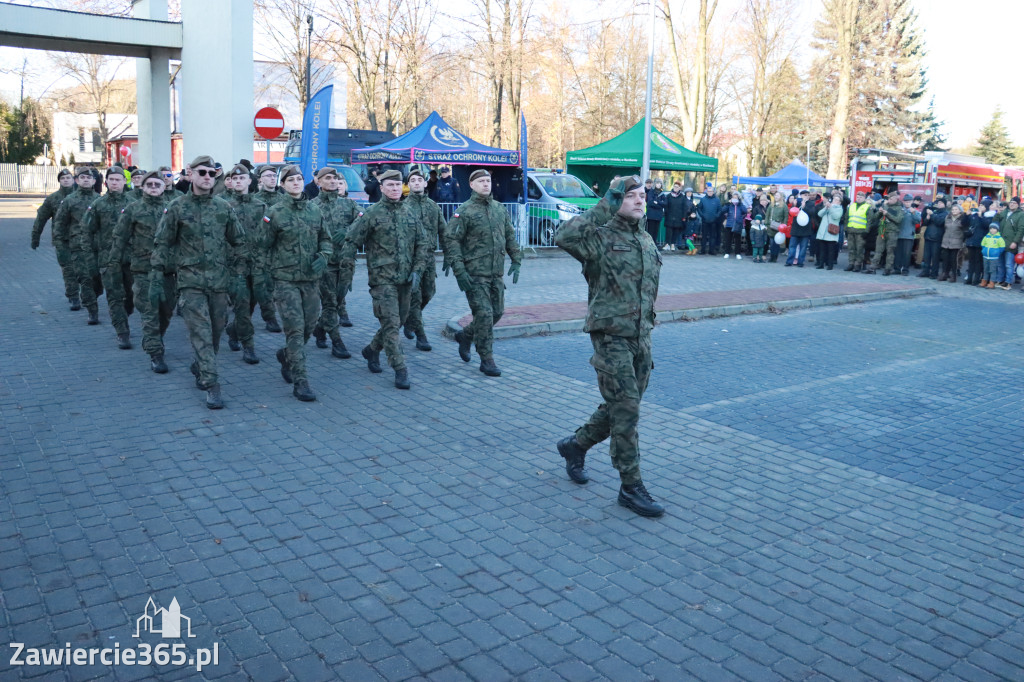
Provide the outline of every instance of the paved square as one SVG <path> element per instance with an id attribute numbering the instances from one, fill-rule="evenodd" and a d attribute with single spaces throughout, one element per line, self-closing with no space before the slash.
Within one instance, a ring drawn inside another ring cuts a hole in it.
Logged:
<path id="1" fill-rule="evenodd" d="M 640 421 L 645 482 L 668 511 L 662 520 L 641 519 L 615 504 L 617 482 L 604 445 L 590 452 L 588 486 L 568 483 L 553 443 L 579 425 L 599 401 L 584 334 L 499 340 L 495 357 L 505 376 L 491 380 L 461 360 L 439 329 L 467 308 L 452 278 L 440 278 L 438 299 L 425 311 L 435 351 L 408 350 L 412 391 L 394 390 L 390 371 L 372 376 L 360 359 L 338 360 L 309 344 L 311 383 L 320 401 L 300 404 L 281 380 L 272 353 L 284 339 L 256 328 L 260 365 L 247 366 L 223 345 L 220 360 L 226 410 L 209 412 L 187 369 L 191 356 L 180 317 L 167 332 L 169 375 L 151 374 L 133 316 L 133 351 L 119 351 L 101 298 L 101 327 L 66 309 L 48 229 L 38 252 L 29 250 L 28 201 L 0 200 L 0 475 L 0 679 L 507 680 L 1024 680 L 1024 410 L 1019 365 L 1024 295 L 936 283 L 940 295 L 772 315 L 745 316 L 661 325 L 654 332 L 655 369 Z M 136 648 L 160 637 L 132 637 L 150 596 L 163 609 L 176 597 L 195 637 L 163 641 L 218 651 L 218 662 L 198 672 L 188 666 L 14 666 L 9 642 L 32 648 Z M 669 257 L 661 292 L 677 293 L 857 280 L 861 275 L 703 258 Z M 519 285 L 508 285 L 508 305 L 573 301 L 586 297 L 577 263 L 567 258 L 527 259 Z M 343 335 L 352 350 L 366 344 L 375 329 L 361 267 L 348 305 L 355 325 Z"/>

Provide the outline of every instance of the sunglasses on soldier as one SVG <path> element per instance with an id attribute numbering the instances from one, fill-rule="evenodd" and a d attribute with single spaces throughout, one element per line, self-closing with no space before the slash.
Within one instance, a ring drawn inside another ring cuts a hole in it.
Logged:
<path id="1" fill-rule="evenodd" d="M 193 169 L 193 172 L 201 177 L 214 176 L 216 175 L 216 169 Z"/>

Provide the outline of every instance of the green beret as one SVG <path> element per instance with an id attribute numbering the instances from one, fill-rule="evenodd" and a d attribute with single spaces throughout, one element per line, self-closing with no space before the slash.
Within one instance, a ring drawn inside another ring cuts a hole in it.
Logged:
<path id="1" fill-rule="evenodd" d="M 227 176 L 234 176 L 241 175 L 248 176 L 249 172 L 247 167 L 241 164 L 235 164 L 227 174 Z"/>
<path id="2" fill-rule="evenodd" d="M 631 176 L 618 177 L 612 180 L 610 184 L 610 188 L 616 191 L 620 191 L 624 194 L 643 185 L 643 184 L 639 177 L 635 175 Z"/>
<path id="3" fill-rule="evenodd" d="M 487 170 L 483 169 L 477 169 L 471 173 L 469 177 L 469 181 L 472 182 L 477 179 L 481 177 L 490 177 L 491 175 Z"/>
<path id="4" fill-rule="evenodd" d="M 76 177 L 83 175 L 92 175 L 92 168 L 85 166 L 76 167 L 75 174 Z"/>
<path id="5" fill-rule="evenodd" d="M 402 181 L 402 177 L 401 173 L 397 170 L 388 170 L 382 173 L 377 176 L 377 180 L 381 183 L 387 180 L 396 180 L 400 182 Z"/>
<path id="6" fill-rule="evenodd" d="M 148 179 L 154 179 L 159 180 L 163 185 L 164 181 L 162 174 L 162 172 L 158 170 L 146 172 L 137 185 L 142 186 Z M 133 176 L 134 179 L 134 173 Z"/>
<path id="7" fill-rule="evenodd" d="M 286 179 L 295 175 L 302 177 L 302 173 L 300 167 L 297 165 L 292 164 L 284 167 L 281 170 L 279 181 L 283 184 Z"/>
<path id="8" fill-rule="evenodd" d="M 314 177 L 319 180 L 329 175 L 333 175 L 336 177 L 340 177 L 336 169 L 329 166 L 326 166 L 319 168 Z"/>
<path id="9" fill-rule="evenodd" d="M 121 167 L 117 166 L 111 166 L 105 171 L 104 178 L 114 175 L 124 177 L 124 171 Z"/>
<path id="10" fill-rule="evenodd" d="M 215 163 L 211 156 L 207 155 L 200 155 L 193 160 L 190 164 L 190 168 L 195 168 L 199 166 L 204 166 L 212 168 L 216 167 Z"/>

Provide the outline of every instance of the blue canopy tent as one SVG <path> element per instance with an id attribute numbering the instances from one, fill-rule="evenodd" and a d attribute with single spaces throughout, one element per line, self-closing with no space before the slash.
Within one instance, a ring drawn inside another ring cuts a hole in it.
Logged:
<path id="1" fill-rule="evenodd" d="M 446 122 L 437 112 L 433 111 L 425 120 L 413 129 L 394 139 L 372 147 L 356 149 L 351 152 L 351 163 L 356 164 L 442 164 L 452 166 L 452 173 L 460 185 L 462 195 L 459 200 L 469 199 L 470 193 L 468 179 L 469 173 L 476 168 L 486 167 L 491 171 L 493 184 L 492 193 L 499 201 L 511 200 L 521 189 L 522 181 L 514 182 L 519 174 L 519 152 L 490 147 L 479 143 L 460 133 Z"/>
<path id="2" fill-rule="evenodd" d="M 750 184 L 767 185 L 772 184 L 792 186 L 825 187 L 845 187 L 849 185 L 849 180 L 833 180 L 824 178 L 815 173 L 798 161 L 794 161 L 781 170 L 770 176 L 763 177 L 741 176 L 733 176 L 732 184 Z"/>

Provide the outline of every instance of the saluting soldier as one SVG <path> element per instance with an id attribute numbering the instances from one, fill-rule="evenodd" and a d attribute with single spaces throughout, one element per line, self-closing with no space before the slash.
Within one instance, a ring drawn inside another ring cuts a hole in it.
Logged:
<path id="1" fill-rule="evenodd" d="M 135 305 L 138 309 L 142 324 L 142 348 L 150 357 L 152 371 L 159 374 L 168 373 L 168 368 L 164 359 L 163 337 L 173 315 L 177 297 L 173 272 L 160 273 L 151 269 L 155 235 L 166 206 L 165 183 L 159 172 L 151 171 L 139 179 L 143 195 L 141 200 L 129 203 L 122 211 L 113 232 L 109 253 L 104 257 L 108 270 L 117 267 L 128 257 L 131 270 Z M 155 276 L 162 277 L 167 298 L 156 307 L 152 306 L 149 301 L 150 279 Z"/>
<path id="2" fill-rule="evenodd" d="M 356 220 L 349 229 L 341 249 L 340 260 L 343 271 L 353 269 L 356 251 L 359 244 L 365 245 L 370 294 L 373 301 L 373 312 L 381 324 L 370 344 L 361 350 L 370 371 L 374 373 L 382 372 L 379 359 L 381 349 L 385 351 L 389 362 L 395 373 L 394 385 L 400 389 L 410 389 L 410 384 L 404 355 L 399 338 L 399 330 L 408 315 L 410 295 L 418 286 L 428 262 L 430 253 L 420 228 L 401 200 L 403 184 L 400 171 L 389 170 L 377 176 L 381 185 L 382 199 L 368 208 L 364 215 Z"/>
<path id="3" fill-rule="evenodd" d="M 74 191 L 75 179 L 71 172 L 67 169 L 61 169 L 58 174 L 59 189 L 47 196 L 38 209 L 31 236 L 31 249 L 38 249 L 42 232 L 47 222 L 55 217 L 62 201 Z M 70 244 L 65 240 L 58 240 L 55 221 L 51 229 L 51 236 L 58 263 L 61 269 L 65 288 L 65 293 L 72 311 L 81 310 L 81 305 L 78 280 L 72 265 Z"/>
<path id="4" fill-rule="evenodd" d="M 413 170 L 408 177 L 409 194 L 405 200 L 408 209 L 420 226 L 429 249 L 432 251 L 437 248 L 444 236 L 445 222 L 438 204 L 429 198 L 426 193 L 427 181 L 420 170 Z M 436 293 L 436 266 L 431 262 L 424 272 L 418 292 L 412 292 L 408 314 L 404 327 L 404 334 L 408 339 L 416 338 L 416 349 L 429 352 L 432 348 L 426 335 L 422 317 L 422 311 Z M 444 268 L 448 267 L 446 258 Z"/>
<path id="5" fill-rule="evenodd" d="M 301 401 L 313 401 L 317 398 L 309 386 L 306 364 L 305 346 L 316 324 L 320 303 L 318 283 L 327 269 L 332 250 L 331 237 L 325 226 L 320 210 L 303 195 L 304 180 L 298 165 L 284 166 L 281 172 L 281 181 L 287 196 L 269 209 L 264 219 L 268 226 L 268 253 L 273 276 L 277 306 L 280 311 L 286 338 L 286 346 L 278 350 L 276 356 L 281 365 L 281 373 L 284 380 L 293 384 L 293 395 Z"/>
<path id="6" fill-rule="evenodd" d="M 230 204 L 222 198 L 213 196 L 212 191 L 216 178 L 216 166 L 209 155 L 200 155 L 190 164 L 192 171 L 191 193 L 168 204 L 154 240 L 149 297 L 151 306 L 158 309 L 162 303 L 171 299 L 164 275 L 176 270 L 181 311 L 187 327 L 195 358 L 190 368 L 196 380 L 196 387 L 207 392 L 206 405 L 210 410 L 224 407 L 218 376 L 216 359 L 221 335 L 227 322 L 230 248 L 242 246 L 244 233 Z"/>
<path id="7" fill-rule="evenodd" d="M 254 273 L 259 250 L 265 251 L 265 242 L 260 240 L 265 212 L 265 207 L 248 194 L 250 176 L 245 166 L 237 164 L 226 174 L 224 183 L 226 190 L 222 197 L 232 205 L 246 235 L 244 245 L 233 250 L 231 267 L 233 279 L 230 294 L 234 316 L 226 328 L 230 348 L 234 351 L 243 350 L 243 360 L 249 364 L 259 364 L 254 345 L 254 329 L 251 318 L 256 304 Z"/>
<path id="8" fill-rule="evenodd" d="M 584 468 L 586 451 L 611 436 L 610 458 L 621 478 L 618 503 L 643 516 L 661 516 L 664 510 L 646 490 L 641 477 L 637 427 L 641 400 L 652 370 L 651 331 L 655 322 L 654 306 L 657 295 L 662 261 L 655 243 L 639 222 L 644 217 L 645 193 L 639 176 L 613 179 L 606 195 L 596 207 L 562 225 L 556 236 L 556 244 L 581 262 L 588 285 L 588 313 L 584 330 L 590 334 L 594 351 L 591 363 L 597 372 L 598 385 L 604 401 L 585 424 L 556 446 L 566 462 L 566 469 L 571 481 L 581 484 L 589 481 Z"/>
<path id="9" fill-rule="evenodd" d="M 489 376 L 501 376 L 493 358 L 493 328 L 503 315 L 505 285 L 502 277 L 505 253 L 511 258 L 511 265 L 507 273 L 513 277 L 513 284 L 518 282 L 522 258 L 508 212 L 502 205 L 491 197 L 491 177 L 488 171 L 479 168 L 470 175 L 471 198 L 457 208 L 446 229 L 446 249 L 450 265 L 460 288 L 466 295 L 473 317 L 469 326 L 455 334 L 460 357 L 465 362 L 471 361 L 470 350 L 474 342 L 481 361 L 479 370 Z"/>
<path id="10" fill-rule="evenodd" d="M 125 207 L 132 202 L 124 190 L 126 183 L 122 169 L 116 166 L 107 169 L 105 176 L 107 192 L 92 203 L 81 220 L 78 249 L 91 264 L 94 260 L 100 269 L 111 319 L 120 349 L 132 349 L 128 319 L 134 310 L 134 302 L 132 292 L 132 275 L 129 260 L 125 257 L 115 266 L 111 266 L 106 258 L 110 251 L 114 229 Z M 141 192 L 142 175 L 137 180 Z"/>
<path id="11" fill-rule="evenodd" d="M 340 266 L 340 251 L 350 225 L 363 214 L 358 205 L 347 196 L 347 183 L 333 167 L 325 166 L 317 171 L 315 179 L 319 192 L 313 202 L 320 210 L 333 242 L 333 251 L 326 271 L 320 281 L 321 312 L 314 331 L 317 348 L 326 348 L 328 336 L 332 343 L 332 356 L 343 359 L 351 358 L 351 354 L 345 346 L 338 326 L 352 327 L 345 304 L 345 298 L 351 286 L 352 269 L 347 268 L 343 270 Z"/>
<path id="12" fill-rule="evenodd" d="M 76 170 L 75 180 L 77 189 L 63 200 L 54 219 L 53 230 L 55 239 L 62 245 L 66 244 L 71 255 L 71 265 L 78 283 L 81 297 L 81 303 L 88 312 L 88 325 L 99 325 L 97 296 L 103 291 L 97 262 L 88 262 L 76 248 L 78 241 L 79 223 L 89 207 L 97 198 L 94 188 L 96 181 L 91 168 L 79 166 Z"/>

